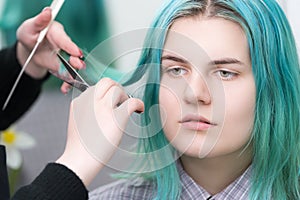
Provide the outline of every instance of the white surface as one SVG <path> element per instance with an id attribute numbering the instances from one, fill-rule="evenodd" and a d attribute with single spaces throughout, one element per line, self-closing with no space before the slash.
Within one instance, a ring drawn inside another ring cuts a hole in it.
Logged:
<path id="1" fill-rule="evenodd" d="M 111 28 L 113 35 L 121 33 L 126 31 L 130 31 L 139 28 L 143 28 L 148 27 L 156 13 L 158 9 L 164 1 L 162 0 L 128 0 L 124 1 L 116 0 L 105 0 L 106 6 L 108 13 L 108 18 L 110 21 Z"/>
<path id="2" fill-rule="evenodd" d="M 116 0 L 105 0 L 107 12 L 109 23 L 110 32 L 112 33 L 112 37 L 129 31 L 133 31 L 137 29 L 141 29 L 148 28 L 152 21 L 158 10 L 165 1 L 163 0 L 128 0 L 124 1 Z M 116 63 L 116 67 L 120 69 L 124 68 L 128 66 L 135 66 L 140 52 L 136 51 L 134 52 L 130 52 L 120 57 L 120 55 L 115 55 L 115 57 L 119 59 Z M 115 49 L 121 49 L 126 48 L 128 44 L 116 44 L 113 39 L 112 48 Z"/>
<path id="3" fill-rule="evenodd" d="M 295 36 L 298 49 L 299 55 L 300 53 L 300 11 L 299 13 L 300 5 L 300 1 L 298 0 L 289 0 L 286 2 L 287 6 L 287 15 L 291 24 L 293 31 L 293 32 Z"/>

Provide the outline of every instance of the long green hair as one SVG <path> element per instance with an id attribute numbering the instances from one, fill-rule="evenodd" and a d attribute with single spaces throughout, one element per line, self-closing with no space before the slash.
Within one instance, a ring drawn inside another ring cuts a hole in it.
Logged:
<path id="1" fill-rule="evenodd" d="M 209 18 L 218 17 L 233 21 L 242 27 L 247 37 L 256 87 L 256 97 L 255 118 L 251 141 L 253 148 L 253 155 L 250 199 L 278 199 L 283 200 L 300 199 L 299 183 L 300 149 L 300 86 L 299 60 L 292 31 L 283 12 L 275 0 L 173 0 L 165 5 L 153 23 L 145 40 L 145 47 L 140 58 L 137 70 L 130 82 L 134 82 L 140 78 L 144 71 L 148 70 L 148 83 L 145 88 L 144 100 L 145 104 L 145 112 L 142 122 L 144 126 L 151 124 L 162 127 L 158 111 L 157 117 L 149 117 L 151 108 L 158 104 L 160 73 L 160 65 L 153 65 L 153 63 L 160 63 L 162 51 L 167 33 L 169 28 L 176 19 L 183 17 L 190 17 L 198 15 L 202 15 Z M 156 180 L 157 193 L 155 195 L 155 199 L 179 199 L 181 190 L 180 181 L 175 162 L 149 173 L 152 179 Z M 174 149 L 170 148 L 170 150 L 160 154 L 151 154 L 151 152 L 157 152 L 169 144 L 162 129 L 153 134 L 149 125 L 141 134 L 150 134 L 149 137 L 142 137 L 139 142 L 139 152 L 147 155 L 143 161 L 147 165 L 161 164 L 166 158 L 174 156 Z"/>

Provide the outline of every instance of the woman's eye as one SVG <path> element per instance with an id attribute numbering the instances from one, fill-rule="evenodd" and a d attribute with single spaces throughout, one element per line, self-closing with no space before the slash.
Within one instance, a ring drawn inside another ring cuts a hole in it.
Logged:
<path id="1" fill-rule="evenodd" d="M 238 74 L 234 72 L 224 70 L 220 70 L 216 72 L 219 77 L 223 80 L 231 80 L 235 78 Z"/>
<path id="2" fill-rule="evenodd" d="M 166 72 L 171 75 L 175 77 L 177 77 L 185 75 L 187 72 L 187 70 L 181 67 L 174 67 L 166 69 Z"/>

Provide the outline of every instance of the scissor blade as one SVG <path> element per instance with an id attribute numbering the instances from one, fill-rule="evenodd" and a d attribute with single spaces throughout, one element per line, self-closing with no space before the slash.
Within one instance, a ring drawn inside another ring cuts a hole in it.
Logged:
<path id="1" fill-rule="evenodd" d="M 82 82 L 73 82 L 75 83 L 71 84 L 72 85 L 76 88 L 82 92 L 83 92 L 90 87 L 86 85 L 81 83 Z"/>
<path id="2" fill-rule="evenodd" d="M 70 77 L 65 76 L 58 73 L 59 72 L 49 70 L 50 73 L 60 79 L 72 86 L 76 88 L 82 92 L 83 92 L 88 88 L 90 87 L 85 84 L 81 82 Z"/>
<path id="3" fill-rule="evenodd" d="M 64 58 L 65 57 L 61 56 L 58 52 L 57 55 L 67 70 L 74 79 L 80 82 L 82 82 L 82 84 L 87 86 L 88 87 L 89 87 L 89 83 L 88 85 L 87 83 L 77 72 Z"/>

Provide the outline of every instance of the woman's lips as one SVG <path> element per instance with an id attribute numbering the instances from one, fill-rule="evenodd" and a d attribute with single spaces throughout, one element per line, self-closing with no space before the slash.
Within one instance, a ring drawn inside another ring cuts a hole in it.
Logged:
<path id="1" fill-rule="evenodd" d="M 184 116 L 181 121 L 178 122 L 185 128 L 196 131 L 205 131 L 214 126 L 216 126 L 216 124 L 209 121 L 209 120 L 202 116 L 190 114 L 185 116 Z"/>

